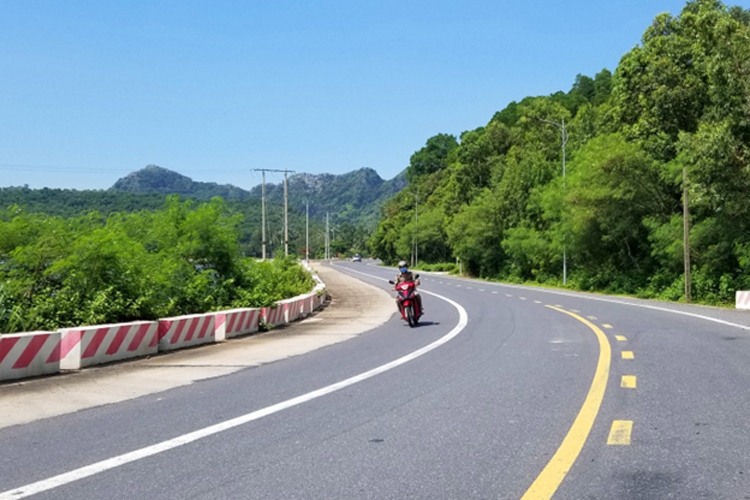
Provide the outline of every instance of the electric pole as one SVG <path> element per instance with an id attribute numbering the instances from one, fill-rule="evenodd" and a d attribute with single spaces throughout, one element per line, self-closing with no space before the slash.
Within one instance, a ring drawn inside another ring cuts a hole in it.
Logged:
<path id="1" fill-rule="evenodd" d="M 265 195 L 265 169 L 262 172 L 262 260 L 266 260 L 266 218 Z"/>
<path id="2" fill-rule="evenodd" d="M 306 261 L 309 262 L 309 202 L 310 201 L 306 200 L 306 245 L 305 249 Z"/>
<path id="3" fill-rule="evenodd" d="M 415 234 L 414 241 L 415 239 L 414 262 L 414 268 L 418 267 L 418 205 L 419 199 L 418 194 L 415 194 Z"/>
<path id="4" fill-rule="evenodd" d="M 325 259 L 328 260 L 330 259 L 330 248 L 329 227 L 329 217 L 327 211 L 326 213 L 326 224 L 325 245 Z"/>
<path id="5" fill-rule="evenodd" d="M 265 220 L 266 215 L 265 204 L 265 172 L 275 172 L 284 173 L 284 233 L 285 253 L 288 257 L 288 200 L 287 177 L 287 173 L 294 173 L 296 171 L 275 169 L 254 169 L 254 171 L 261 171 L 263 176 L 262 197 L 262 212 L 263 228 L 262 232 L 263 260 L 265 260 L 266 256 Z"/>
<path id="6" fill-rule="evenodd" d="M 535 118 L 543 122 L 554 126 L 559 129 L 561 133 L 562 151 L 562 165 L 563 193 L 566 188 L 566 145 L 568 141 L 568 133 L 566 129 L 564 117 L 562 119 L 561 124 L 556 122 L 536 117 Z M 567 263 L 565 229 L 563 226 L 563 284 L 567 286 Z"/>
<path id="7" fill-rule="evenodd" d="M 689 230 L 689 209 L 688 186 L 687 168 L 683 166 L 683 173 L 682 171 L 683 181 L 683 236 L 684 258 L 684 287 L 685 299 L 687 303 L 691 303 L 691 276 Z"/>

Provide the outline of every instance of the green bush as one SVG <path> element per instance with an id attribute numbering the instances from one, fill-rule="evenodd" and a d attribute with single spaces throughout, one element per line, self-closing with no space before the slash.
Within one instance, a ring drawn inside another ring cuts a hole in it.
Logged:
<path id="1" fill-rule="evenodd" d="M 308 292 L 313 286 L 312 278 L 291 258 L 279 258 L 261 263 L 241 256 L 238 229 L 241 217 L 231 213 L 220 199 L 197 205 L 170 197 L 162 210 L 129 214 L 112 214 L 106 220 L 95 212 L 72 219 L 25 213 L 14 206 L 0 214 L 0 332 L 12 332 L 142 320 L 240 307 L 262 307 L 282 299 Z"/>

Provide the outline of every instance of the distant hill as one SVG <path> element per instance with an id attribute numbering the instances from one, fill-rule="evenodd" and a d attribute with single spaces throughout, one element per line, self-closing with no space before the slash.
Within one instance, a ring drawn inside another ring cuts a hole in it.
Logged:
<path id="1" fill-rule="evenodd" d="M 295 174 L 288 178 L 289 200 L 291 209 L 304 213 L 305 201 L 309 202 L 311 218 L 323 219 L 327 211 L 333 223 L 347 223 L 375 228 L 380 215 L 380 205 L 407 185 L 404 173 L 388 181 L 382 179 L 373 169 L 365 168 L 341 175 L 325 174 Z M 197 182 L 188 177 L 173 171 L 153 165 L 149 165 L 118 180 L 109 190 L 137 193 L 177 194 L 201 200 L 219 196 L 229 200 L 260 199 L 262 190 L 260 185 L 249 191 L 230 185 L 220 185 L 215 183 Z M 283 182 L 278 184 L 266 183 L 267 202 L 277 205 L 283 203 Z"/>
<path id="2" fill-rule="evenodd" d="M 109 191 L 119 191 L 137 193 L 177 194 L 201 200 L 207 200 L 218 195 L 227 200 L 243 200 L 249 198 L 250 192 L 232 185 L 221 185 L 214 183 L 194 181 L 190 178 L 179 173 L 154 165 L 149 165 L 142 169 L 131 173 L 115 182 Z"/>
<path id="3" fill-rule="evenodd" d="M 311 217 L 323 219 L 327 211 L 333 223 L 347 223 L 366 226 L 374 229 L 380 216 L 380 205 L 403 189 L 407 183 L 404 172 L 388 181 L 382 179 L 374 169 L 363 168 L 358 170 L 339 175 L 327 174 L 295 174 L 288 178 L 289 203 L 300 210 L 305 211 L 305 200 L 309 202 Z M 283 204 L 283 182 L 278 184 L 266 184 L 266 194 L 269 201 Z M 250 191 L 253 198 L 261 196 L 261 186 L 256 186 Z"/>

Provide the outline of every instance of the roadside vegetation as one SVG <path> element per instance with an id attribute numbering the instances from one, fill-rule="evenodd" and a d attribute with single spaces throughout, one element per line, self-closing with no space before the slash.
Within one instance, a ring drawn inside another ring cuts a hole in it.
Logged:
<path id="1" fill-rule="evenodd" d="M 14 205 L 0 212 L 0 332 L 7 333 L 160 318 L 240 307 L 262 307 L 282 299 L 308 292 L 313 288 L 312 278 L 291 257 L 262 262 L 247 258 L 241 253 L 240 234 L 242 215 L 229 210 L 223 200 L 216 198 L 206 203 L 183 201 L 174 196 L 168 198 L 162 209 L 129 213 L 112 212 L 106 217 L 95 211 L 74 218 L 27 212 Z"/>
<path id="2" fill-rule="evenodd" d="M 674 300 L 683 299 L 683 182 L 687 185 L 690 211 L 690 252 L 693 300 L 711 304 L 733 303 L 735 290 L 750 289 L 750 10 L 727 6 L 716 0 L 694 0 L 687 3 L 678 17 L 661 13 L 646 30 L 640 44 L 624 55 L 614 73 L 604 69 L 593 77 L 578 75 L 570 91 L 515 101 L 494 115 L 488 124 L 460 135 L 437 134 L 412 156 L 407 171 L 408 187 L 384 205 L 379 225 L 369 244 L 374 255 L 391 264 L 413 254 L 416 241 L 421 267 L 460 259 L 465 273 L 484 278 L 554 285 L 562 285 L 563 249 L 567 255 L 569 287 Z M 566 177 L 562 176 L 561 125 L 568 131 Z M 419 219 L 414 220 L 417 198 Z"/>

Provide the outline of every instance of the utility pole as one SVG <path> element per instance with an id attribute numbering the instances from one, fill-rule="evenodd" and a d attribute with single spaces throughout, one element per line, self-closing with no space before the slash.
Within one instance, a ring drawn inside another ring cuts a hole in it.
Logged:
<path id="1" fill-rule="evenodd" d="M 284 232 L 284 236 L 285 256 L 289 256 L 288 241 L 288 197 L 287 176 L 287 172 L 285 169 L 284 174 L 284 223 L 285 227 Z"/>
<path id="2" fill-rule="evenodd" d="M 415 234 L 414 241 L 415 239 L 414 254 L 414 267 L 416 268 L 418 265 L 418 205 L 419 199 L 418 194 L 415 194 Z"/>
<path id="3" fill-rule="evenodd" d="M 687 303 L 691 303 L 691 276 L 689 230 L 689 209 L 688 186 L 687 168 L 683 167 L 682 177 L 683 183 L 683 236 L 684 258 L 684 287 L 685 299 Z"/>
<path id="4" fill-rule="evenodd" d="M 561 133 L 562 151 L 562 166 L 563 188 L 564 192 L 566 188 L 566 146 L 569 136 L 565 126 L 565 121 L 563 116 L 561 123 L 556 122 L 536 117 L 535 118 L 543 122 L 554 126 L 559 129 Z M 567 286 L 567 271 L 566 238 L 563 226 L 563 284 Z"/>
<path id="5" fill-rule="evenodd" d="M 305 247 L 306 261 L 309 262 L 309 202 L 310 201 L 306 200 L 306 245 Z"/>
<path id="6" fill-rule="evenodd" d="M 330 248 L 329 227 L 329 219 L 328 212 L 326 212 L 326 224 L 325 245 L 325 259 L 328 260 L 330 259 Z"/>
<path id="7" fill-rule="evenodd" d="M 262 172 L 262 260 L 266 260 L 266 218 L 265 195 L 265 169 Z"/>
<path id="8" fill-rule="evenodd" d="M 265 172 L 275 172 L 284 173 L 284 229 L 285 251 L 285 255 L 288 255 L 288 201 L 287 178 L 287 173 L 294 173 L 296 171 L 276 169 L 254 169 L 254 171 L 260 171 L 263 175 L 262 200 L 263 233 L 262 237 L 263 243 L 263 258 L 265 261 L 266 255 L 265 222 L 265 217 L 266 213 L 265 208 Z"/>

